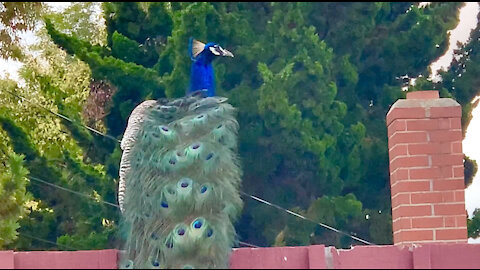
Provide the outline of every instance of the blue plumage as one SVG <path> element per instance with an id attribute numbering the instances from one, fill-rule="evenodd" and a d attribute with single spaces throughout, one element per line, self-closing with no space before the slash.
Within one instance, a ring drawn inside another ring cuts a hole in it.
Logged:
<path id="1" fill-rule="evenodd" d="M 192 38 L 190 39 L 189 50 L 190 56 L 193 62 L 191 68 L 190 86 L 187 94 L 200 90 L 206 90 L 206 96 L 210 97 L 215 96 L 215 77 L 212 62 L 217 56 L 226 56 L 233 57 L 232 53 L 224 49 L 217 44 L 212 42 L 205 44 Z"/>

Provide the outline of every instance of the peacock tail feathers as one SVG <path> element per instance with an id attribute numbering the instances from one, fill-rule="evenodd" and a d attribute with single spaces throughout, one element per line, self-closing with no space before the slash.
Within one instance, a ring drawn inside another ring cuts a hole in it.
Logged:
<path id="1" fill-rule="evenodd" d="M 236 236 L 233 223 L 240 213 L 243 204 L 238 191 L 241 180 L 241 169 L 236 153 L 238 124 L 235 118 L 236 110 L 221 97 L 210 97 L 204 98 L 197 93 L 183 98 L 172 100 L 145 101 L 134 109 L 130 117 L 121 146 L 123 152 L 120 169 L 119 202 L 123 215 L 127 235 L 126 246 L 126 253 L 121 263 L 121 268 L 228 268 L 230 250 L 234 244 Z"/>

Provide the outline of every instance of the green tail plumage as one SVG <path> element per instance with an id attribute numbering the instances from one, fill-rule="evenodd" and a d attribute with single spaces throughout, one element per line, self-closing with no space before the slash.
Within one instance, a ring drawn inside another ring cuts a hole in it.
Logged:
<path id="1" fill-rule="evenodd" d="M 232 223 L 240 213 L 243 204 L 238 191 L 241 179 L 241 171 L 236 153 L 238 124 L 235 118 L 235 109 L 226 102 L 226 98 L 216 97 L 203 98 L 194 95 L 173 100 L 146 101 L 139 105 L 132 113 L 121 145 L 123 152 L 120 170 L 119 201 L 127 230 L 126 253 L 121 262 L 120 268 L 228 268 L 229 256 L 236 237 L 235 230 Z"/>

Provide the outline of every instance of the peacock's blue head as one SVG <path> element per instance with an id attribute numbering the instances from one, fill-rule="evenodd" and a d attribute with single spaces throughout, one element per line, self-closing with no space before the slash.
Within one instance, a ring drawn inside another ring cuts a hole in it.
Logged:
<path id="1" fill-rule="evenodd" d="M 190 44 L 189 48 L 191 59 L 196 62 L 199 58 L 207 61 L 211 61 L 217 56 L 223 56 L 234 57 L 234 55 L 229 51 L 221 47 L 219 44 L 212 42 L 205 44 L 195 39 L 190 38 Z"/>

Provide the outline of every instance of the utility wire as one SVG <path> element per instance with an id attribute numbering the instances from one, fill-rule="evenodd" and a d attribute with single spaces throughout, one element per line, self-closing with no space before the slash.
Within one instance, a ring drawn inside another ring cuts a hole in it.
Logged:
<path id="1" fill-rule="evenodd" d="M 110 135 L 101 132 L 88 126 L 81 123 L 78 123 L 67 117 L 59 113 L 54 112 L 43 106 L 31 101 L 28 99 L 22 96 L 8 90 L 4 89 L 2 89 L 6 92 L 18 98 L 26 101 L 31 104 L 49 112 L 54 115 L 70 122 L 76 124 L 80 125 L 88 130 L 97 134 L 105 137 L 120 143 L 121 141 Z"/>
<path id="2" fill-rule="evenodd" d="M 95 202 L 102 203 L 119 208 L 119 206 L 115 204 L 108 202 L 100 200 L 98 200 L 90 196 L 70 189 L 60 186 L 51 183 L 35 177 L 30 176 L 29 178 L 32 180 L 63 190 L 78 195 L 94 200 Z M 250 247 L 259 248 L 259 246 L 240 241 L 238 243 L 242 245 Z M 36 240 L 47 242 L 54 244 L 56 244 L 56 243 L 46 240 L 42 239 L 38 239 Z M 33 236 L 25 235 L 25 236 L 33 238 Z"/>
<path id="3" fill-rule="evenodd" d="M 65 245 L 54 242 L 44 239 L 32 236 L 28 234 L 21 232 L 20 234 L 23 236 L 33 239 L 43 242 L 49 243 L 58 246 L 62 246 L 68 248 L 66 249 L 71 249 L 76 251 L 77 250 L 81 250 L 76 248 L 75 248 Z"/>
<path id="4" fill-rule="evenodd" d="M 29 176 L 29 179 L 45 184 L 71 193 L 81 196 L 94 200 L 100 203 L 105 203 L 103 204 L 109 205 L 114 207 L 119 208 L 119 205 L 108 202 L 101 200 L 97 200 L 97 199 L 90 196 L 73 190 L 60 186 L 54 184 L 38 178 L 31 176 Z"/>
<path id="5" fill-rule="evenodd" d="M 251 244 L 245 242 L 239 241 L 239 244 L 250 247 L 257 248 L 261 248 L 259 246 Z"/>
<path id="6" fill-rule="evenodd" d="M 304 220 L 306 220 L 319 225 L 323 227 L 338 233 L 341 234 L 345 235 L 353 239 L 366 244 L 371 245 L 375 245 L 372 243 L 367 241 L 339 230 L 335 228 L 320 222 L 317 222 L 304 216 L 279 206 L 252 195 L 246 193 L 242 191 L 240 191 L 240 193 L 255 200 L 267 205 L 271 206 L 287 213 L 295 216 Z"/>
<path id="7" fill-rule="evenodd" d="M 285 212 L 289 214 L 316 224 L 340 234 L 347 236 L 353 239 L 368 245 L 375 245 L 372 243 L 367 241 L 339 230 L 326 224 L 319 222 L 317 222 L 304 216 L 274 204 L 255 196 L 246 193 L 242 191 L 240 191 L 241 194 L 262 203 L 278 209 Z M 52 111 L 25 98 L 8 90 L 3 90 L 17 97 L 25 100 L 30 103 L 43 109 L 61 118 L 71 122 L 75 124 L 75 122 L 67 117 L 60 114 Z M 81 123 L 76 123 L 80 125 L 81 125 L 87 129 L 100 135 L 116 141 L 121 142 L 111 135 L 105 134 L 101 132 L 87 126 Z M 88 198 L 95 199 L 87 195 L 79 193 L 75 191 L 64 188 L 47 182 L 42 180 L 44 182 L 50 185 L 55 186 L 62 189 L 83 196 L 87 196 Z M 119 206 L 111 203 L 101 201 L 107 204 L 112 205 L 118 208 Z"/>

